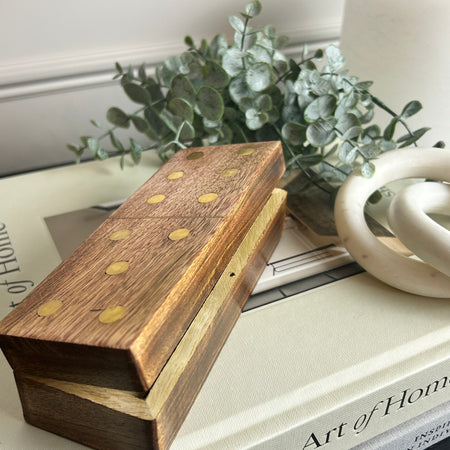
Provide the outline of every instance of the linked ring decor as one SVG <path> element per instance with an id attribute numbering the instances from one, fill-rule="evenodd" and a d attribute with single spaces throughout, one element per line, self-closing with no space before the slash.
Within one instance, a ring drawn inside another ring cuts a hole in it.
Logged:
<path id="1" fill-rule="evenodd" d="M 431 219 L 426 213 L 439 213 L 450 214 L 450 186 L 443 183 L 429 182 L 422 182 L 406 188 L 396 195 L 390 206 L 388 214 L 389 224 L 396 235 L 420 260 L 399 254 L 382 243 L 373 235 L 366 223 L 364 216 L 364 207 L 369 196 L 376 190 L 392 181 L 405 178 L 420 178 L 450 182 L 450 151 L 437 148 L 421 149 L 398 149 L 384 154 L 377 159 L 375 174 L 370 178 L 365 178 L 356 173 L 351 174 L 340 188 L 335 205 L 335 221 L 339 236 L 344 245 L 355 260 L 368 272 L 382 281 L 396 288 L 418 295 L 443 298 L 450 298 L 450 231 Z"/>

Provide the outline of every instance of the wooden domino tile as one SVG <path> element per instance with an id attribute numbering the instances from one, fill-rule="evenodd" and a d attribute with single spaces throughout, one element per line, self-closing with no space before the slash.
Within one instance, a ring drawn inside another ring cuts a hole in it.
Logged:
<path id="1" fill-rule="evenodd" d="M 25 419 L 31 424 L 77 441 L 94 448 L 111 450 L 144 449 L 164 450 L 169 448 L 232 328 L 239 316 L 243 306 L 263 270 L 281 235 L 286 209 L 286 192 L 276 188 L 252 225 L 196 316 L 144 399 L 133 392 L 52 379 L 14 372 L 22 403 Z"/>
<path id="2" fill-rule="evenodd" d="M 134 194 L 0 323 L 0 345 L 13 369 L 18 373 L 118 389 L 147 392 L 153 384 L 272 192 L 284 171 L 283 154 L 278 142 L 198 148 L 180 151 Z"/>

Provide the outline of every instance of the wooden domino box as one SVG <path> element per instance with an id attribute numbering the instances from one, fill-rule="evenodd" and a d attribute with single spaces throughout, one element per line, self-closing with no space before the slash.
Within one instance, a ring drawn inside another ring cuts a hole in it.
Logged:
<path id="1" fill-rule="evenodd" d="M 57 268 L 11 313 L 0 324 L 0 345 L 14 371 L 26 419 L 33 424 L 97 448 L 168 448 L 174 437 L 280 236 L 285 212 L 285 192 L 274 189 L 284 170 L 282 151 L 278 142 L 181 150 L 137 191 L 68 258 Z"/>

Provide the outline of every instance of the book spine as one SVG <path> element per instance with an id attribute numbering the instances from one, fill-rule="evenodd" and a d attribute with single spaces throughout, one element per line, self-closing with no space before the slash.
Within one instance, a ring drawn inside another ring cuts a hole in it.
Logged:
<path id="1" fill-rule="evenodd" d="M 278 434 L 263 442 L 245 447 L 258 450 L 281 449 L 312 450 L 318 449 L 329 450 L 347 450 L 371 439 L 435 407 L 450 401 L 450 359 L 446 359 L 403 379 L 399 377 L 393 382 L 358 398 L 307 422 L 297 424 L 293 423 L 288 427 L 284 427 Z M 431 442 L 431 437 L 418 435 L 415 449 L 424 449 L 425 441 Z M 390 446 L 385 449 L 399 449 L 402 447 Z M 444 432 L 442 438 L 447 437 Z M 437 442 L 436 437 L 432 444 Z"/>
<path id="2" fill-rule="evenodd" d="M 424 450 L 450 437 L 450 402 L 447 402 L 416 417 L 377 436 L 370 440 L 352 448 L 352 450 Z"/>

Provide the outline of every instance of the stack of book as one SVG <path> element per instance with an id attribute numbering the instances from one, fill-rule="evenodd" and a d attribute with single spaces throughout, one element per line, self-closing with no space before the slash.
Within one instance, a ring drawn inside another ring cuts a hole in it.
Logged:
<path id="1" fill-rule="evenodd" d="M 314 246 L 294 220 L 287 220 L 284 234 L 252 297 L 229 337 L 172 445 L 172 449 L 350 449 L 424 449 L 446 438 L 449 432 L 450 370 L 450 300 L 415 296 L 390 288 L 359 269 L 341 247 Z M 3 200 L 0 221 L 0 312 L 2 318 L 16 305 L 74 248 L 103 220 L 109 216 L 111 203 L 127 197 L 158 168 L 158 160 L 151 155 L 146 155 L 142 166 L 121 172 L 116 161 L 87 163 L 1 179 L 0 186 Z M 2 382 L 0 433 L 4 448 L 63 449 L 84 448 L 78 444 L 24 424 L 18 395 L 6 359 L 0 360 L 0 378 Z M 68 232 L 74 240 L 67 243 Z"/>

